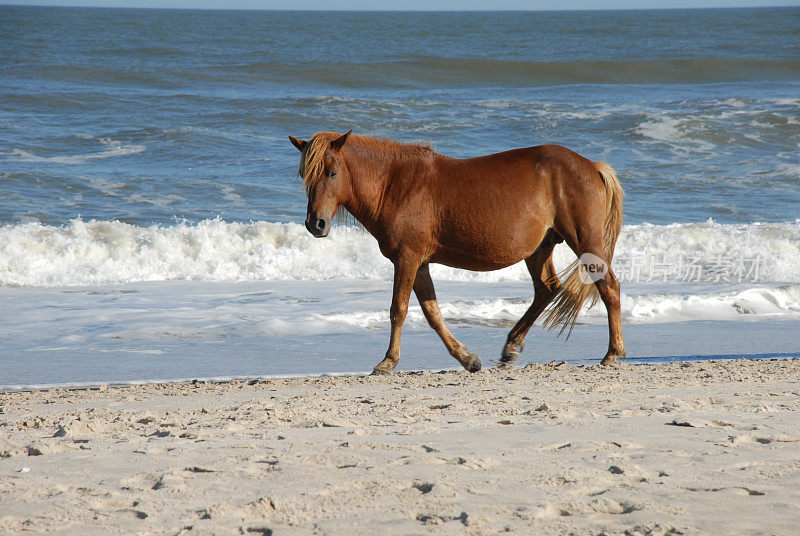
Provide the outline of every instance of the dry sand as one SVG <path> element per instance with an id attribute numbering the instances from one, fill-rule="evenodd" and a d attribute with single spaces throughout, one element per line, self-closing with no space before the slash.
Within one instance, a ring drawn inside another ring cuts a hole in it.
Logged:
<path id="1" fill-rule="evenodd" d="M 419 534 L 800 534 L 800 360 L 734 361 L 621 366 L 612 368 L 531 365 L 510 371 L 401 373 L 393 377 L 334 377 L 244 382 L 163 384 L 70 391 L 62 390 L 0 393 L 0 534 L 48 532 L 73 535 L 144 534 L 404 535 Z"/>

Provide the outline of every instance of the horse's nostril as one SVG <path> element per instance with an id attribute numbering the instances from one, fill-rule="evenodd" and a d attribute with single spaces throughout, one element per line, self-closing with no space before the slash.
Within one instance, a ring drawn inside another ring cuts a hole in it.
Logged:
<path id="1" fill-rule="evenodd" d="M 317 222 L 317 226 L 316 224 L 318 230 L 323 231 L 326 227 L 326 222 L 325 220 L 320 218 Z"/>

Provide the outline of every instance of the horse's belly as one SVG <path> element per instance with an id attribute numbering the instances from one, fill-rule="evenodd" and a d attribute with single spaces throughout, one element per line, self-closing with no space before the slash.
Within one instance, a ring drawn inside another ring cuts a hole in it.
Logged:
<path id="1" fill-rule="evenodd" d="M 517 221 L 512 224 L 498 222 L 494 224 L 450 226 L 447 233 L 440 233 L 437 250 L 431 261 L 458 268 L 479 271 L 488 271 L 501 269 L 517 263 L 531 255 L 538 247 L 544 237 L 547 228 L 530 219 L 526 221 Z M 493 220 L 485 217 L 484 222 Z"/>
<path id="2" fill-rule="evenodd" d="M 532 254 L 536 247 L 526 247 L 528 248 L 511 249 L 499 247 L 495 248 L 461 248 L 445 247 L 432 256 L 431 262 L 442 264 L 456 268 L 478 271 L 491 271 L 505 268 L 519 262 Z"/>

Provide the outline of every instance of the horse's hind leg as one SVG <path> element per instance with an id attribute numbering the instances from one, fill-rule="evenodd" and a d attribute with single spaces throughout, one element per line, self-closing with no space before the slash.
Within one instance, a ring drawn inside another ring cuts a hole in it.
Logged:
<path id="1" fill-rule="evenodd" d="M 595 284 L 606 307 L 608 316 L 609 332 L 609 344 L 607 353 L 601 362 L 602 365 L 609 365 L 615 363 L 617 359 L 623 359 L 626 354 L 621 327 L 622 323 L 621 318 L 621 297 L 620 284 L 616 276 L 609 266 L 608 271 L 603 278 L 595 282 Z"/>
<path id="2" fill-rule="evenodd" d="M 559 290 L 559 283 L 552 260 L 553 247 L 561 240 L 551 231 L 546 236 L 541 245 L 532 255 L 525 259 L 526 265 L 531 275 L 535 291 L 534 300 L 532 304 L 510 332 L 499 363 L 499 367 L 506 367 L 511 365 L 517 358 L 524 347 L 524 340 L 530 328 L 541 313 L 553 299 Z"/>
<path id="3" fill-rule="evenodd" d="M 588 252 L 605 264 L 607 270 L 602 277 L 592 278 L 607 311 L 609 331 L 609 343 L 607 352 L 601 362 L 602 365 L 609 365 L 614 363 L 619 359 L 623 359 L 626 354 L 622 333 L 620 284 L 609 263 L 606 255 L 603 251 L 601 238 L 591 233 L 586 233 L 580 241 L 569 235 L 565 237 L 568 244 L 579 258 Z"/>
<path id="4" fill-rule="evenodd" d="M 429 264 L 424 264 L 418 269 L 413 288 L 427 321 L 440 337 L 451 355 L 456 358 L 465 369 L 471 372 L 478 372 L 481 368 L 481 361 L 476 355 L 468 352 L 465 346 L 454 337 L 443 322 L 436 298 L 435 290 L 429 272 Z"/>

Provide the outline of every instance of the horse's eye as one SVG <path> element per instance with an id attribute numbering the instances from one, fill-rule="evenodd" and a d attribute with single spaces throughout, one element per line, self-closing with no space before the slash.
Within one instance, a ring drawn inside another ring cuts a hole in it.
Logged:
<path id="1" fill-rule="evenodd" d="M 335 178 L 337 176 L 337 172 L 335 171 L 331 171 L 328 173 L 328 177 L 331 178 Z"/>

